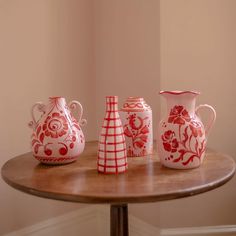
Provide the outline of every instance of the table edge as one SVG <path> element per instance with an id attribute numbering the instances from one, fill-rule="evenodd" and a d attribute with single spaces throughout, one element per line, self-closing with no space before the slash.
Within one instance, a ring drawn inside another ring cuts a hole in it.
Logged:
<path id="1" fill-rule="evenodd" d="M 60 194 L 44 191 L 39 191 L 33 188 L 29 188 L 15 183 L 4 176 L 4 167 L 8 161 L 1 167 L 1 175 L 3 180 L 10 186 L 22 192 L 43 198 L 63 201 L 70 202 L 74 202 L 88 204 L 116 204 L 139 203 L 147 203 L 177 199 L 194 196 L 202 193 L 210 191 L 227 183 L 231 179 L 232 179 L 235 173 L 236 169 L 236 164 L 230 173 L 211 185 L 207 185 L 201 188 L 197 187 L 183 191 L 174 194 L 170 192 L 166 194 L 155 196 L 157 195 L 142 196 L 144 195 L 134 196 L 119 197 L 119 201 L 116 197 L 104 196 L 101 197 L 97 196 L 96 197 L 83 195 L 77 196 L 79 195 L 64 194 L 60 193 Z M 227 157 L 233 160 L 234 162 L 233 158 L 227 155 Z"/>

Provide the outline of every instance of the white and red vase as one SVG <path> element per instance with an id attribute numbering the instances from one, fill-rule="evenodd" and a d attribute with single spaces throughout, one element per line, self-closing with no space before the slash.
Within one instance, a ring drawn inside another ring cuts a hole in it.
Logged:
<path id="1" fill-rule="evenodd" d="M 126 148 L 124 134 L 122 125 L 118 111 L 118 96 L 106 96 L 106 111 L 101 132 L 99 138 L 98 150 L 97 171 L 106 174 L 116 174 L 121 173 L 126 171 L 128 167 L 127 158 Z"/>
<path id="2" fill-rule="evenodd" d="M 67 106 L 65 98 L 59 97 L 50 97 L 48 105 L 38 102 L 33 105 L 31 110 L 32 120 L 29 125 L 33 130 L 31 138 L 31 144 L 32 152 L 35 158 L 41 162 L 47 164 L 60 164 L 69 163 L 75 161 L 79 155 L 83 152 L 85 144 L 85 140 L 84 135 L 80 127 L 85 124 L 87 120 L 82 119 L 83 111 L 82 105 L 77 101 L 71 101 Z M 77 121 L 70 112 L 78 106 L 80 110 L 79 114 Z M 42 113 L 41 117 L 36 121 L 35 114 L 36 109 L 37 111 Z"/>
<path id="3" fill-rule="evenodd" d="M 187 169 L 199 167 L 203 161 L 205 153 L 208 135 L 211 128 L 215 121 L 216 115 L 214 108 L 208 105 L 201 105 L 196 108 L 195 109 L 196 97 L 200 92 L 186 91 L 161 91 L 160 94 L 167 99 L 167 116 L 160 122 L 157 137 L 158 153 L 162 164 L 167 167 L 178 169 Z M 207 124 L 204 126 L 199 116 L 199 111 L 203 108 L 207 109 L 211 113 Z"/>
<path id="4" fill-rule="evenodd" d="M 125 136 L 127 151 L 127 156 L 130 157 L 144 156 L 147 155 L 152 154 L 153 148 L 153 141 L 152 118 L 152 111 L 150 106 L 145 102 L 143 98 L 137 97 L 128 97 L 120 111 Z"/>

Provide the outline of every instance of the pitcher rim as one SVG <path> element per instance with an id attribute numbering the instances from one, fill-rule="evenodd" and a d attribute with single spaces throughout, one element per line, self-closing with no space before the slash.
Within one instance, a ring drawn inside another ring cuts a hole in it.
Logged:
<path id="1" fill-rule="evenodd" d="M 199 95 L 200 93 L 199 91 L 185 90 L 187 91 L 172 90 L 168 91 L 170 90 L 162 90 L 158 93 L 161 94 L 168 94 L 177 95 L 188 94 L 192 94 Z"/>

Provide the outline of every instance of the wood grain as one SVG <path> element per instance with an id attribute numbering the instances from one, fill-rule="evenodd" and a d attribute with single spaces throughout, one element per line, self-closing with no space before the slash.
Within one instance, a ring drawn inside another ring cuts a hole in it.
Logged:
<path id="1" fill-rule="evenodd" d="M 200 168 L 188 170 L 175 170 L 166 168 L 161 165 L 156 154 L 145 157 L 129 158 L 128 161 L 129 167 L 127 173 L 116 175 L 105 175 L 97 172 L 96 166 L 97 156 L 97 142 L 88 142 L 83 153 L 76 162 L 70 164 L 57 166 L 52 166 L 40 164 L 32 155 L 32 153 L 27 153 L 16 157 L 6 162 L 2 168 L 2 177 L 8 184 L 15 188 L 24 192 L 42 197 L 67 201 L 86 203 L 113 203 L 111 204 L 153 202 L 190 196 L 211 190 L 222 185 L 232 178 L 235 172 L 235 161 L 229 156 L 211 151 L 207 152 L 205 160 Z"/>

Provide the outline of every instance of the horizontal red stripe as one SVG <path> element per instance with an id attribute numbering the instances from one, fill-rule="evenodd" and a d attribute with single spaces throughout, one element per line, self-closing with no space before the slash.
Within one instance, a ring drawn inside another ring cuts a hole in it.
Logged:
<path id="1" fill-rule="evenodd" d="M 98 143 L 103 145 L 105 144 L 107 145 L 111 145 L 124 144 L 125 142 L 125 140 L 118 142 L 100 142 Z"/>
<path id="2" fill-rule="evenodd" d="M 118 104 L 118 103 L 119 102 L 110 100 L 106 102 L 107 105 L 111 105 Z"/>
<path id="3" fill-rule="evenodd" d="M 115 133 L 117 134 L 109 134 L 103 133 L 105 134 L 101 133 L 100 136 L 102 136 L 107 137 L 105 136 L 114 137 L 120 136 L 123 137 L 124 135 L 123 131 L 122 133 L 117 133 L 119 134 Z"/>
<path id="4" fill-rule="evenodd" d="M 107 158 L 109 157 L 102 157 L 98 155 L 98 160 L 104 160 L 113 161 L 125 159 L 128 157 L 124 156 L 120 157 L 114 157 L 116 158 L 112 157 Z"/>
<path id="5" fill-rule="evenodd" d="M 126 168 L 125 170 L 119 171 L 109 172 L 111 171 L 104 171 L 98 170 L 99 173 L 104 174 L 110 174 L 108 175 L 113 174 L 121 174 L 126 172 L 127 170 Z"/>
<path id="6" fill-rule="evenodd" d="M 109 121 L 116 120 L 120 120 L 120 117 L 115 117 L 117 118 L 105 118 L 103 119 Z"/>
<path id="7" fill-rule="evenodd" d="M 127 166 L 127 163 L 121 165 L 113 166 L 106 165 L 102 165 L 98 163 L 97 165 L 101 167 L 108 168 L 114 168 L 123 167 Z"/>
<path id="8" fill-rule="evenodd" d="M 124 126 L 120 125 L 118 126 L 102 126 L 102 128 L 111 128 L 115 129 L 116 128 L 120 128 Z"/>
<path id="9" fill-rule="evenodd" d="M 107 151 L 103 150 L 100 150 L 99 148 L 99 152 L 113 153 L 122 152 L 126 150 L 126 149 L 117 150 L 117 149 L 112 151 L 110 150 L 105 150 Z"/>
<path id="10" fill-rule="evenodd" d="M 44 157 L 34 156 L 37 160 L 47 162 L 55 162 L 62 161 L 73 160 L 77 159 L 78 156 L 74 157 Z"/>

